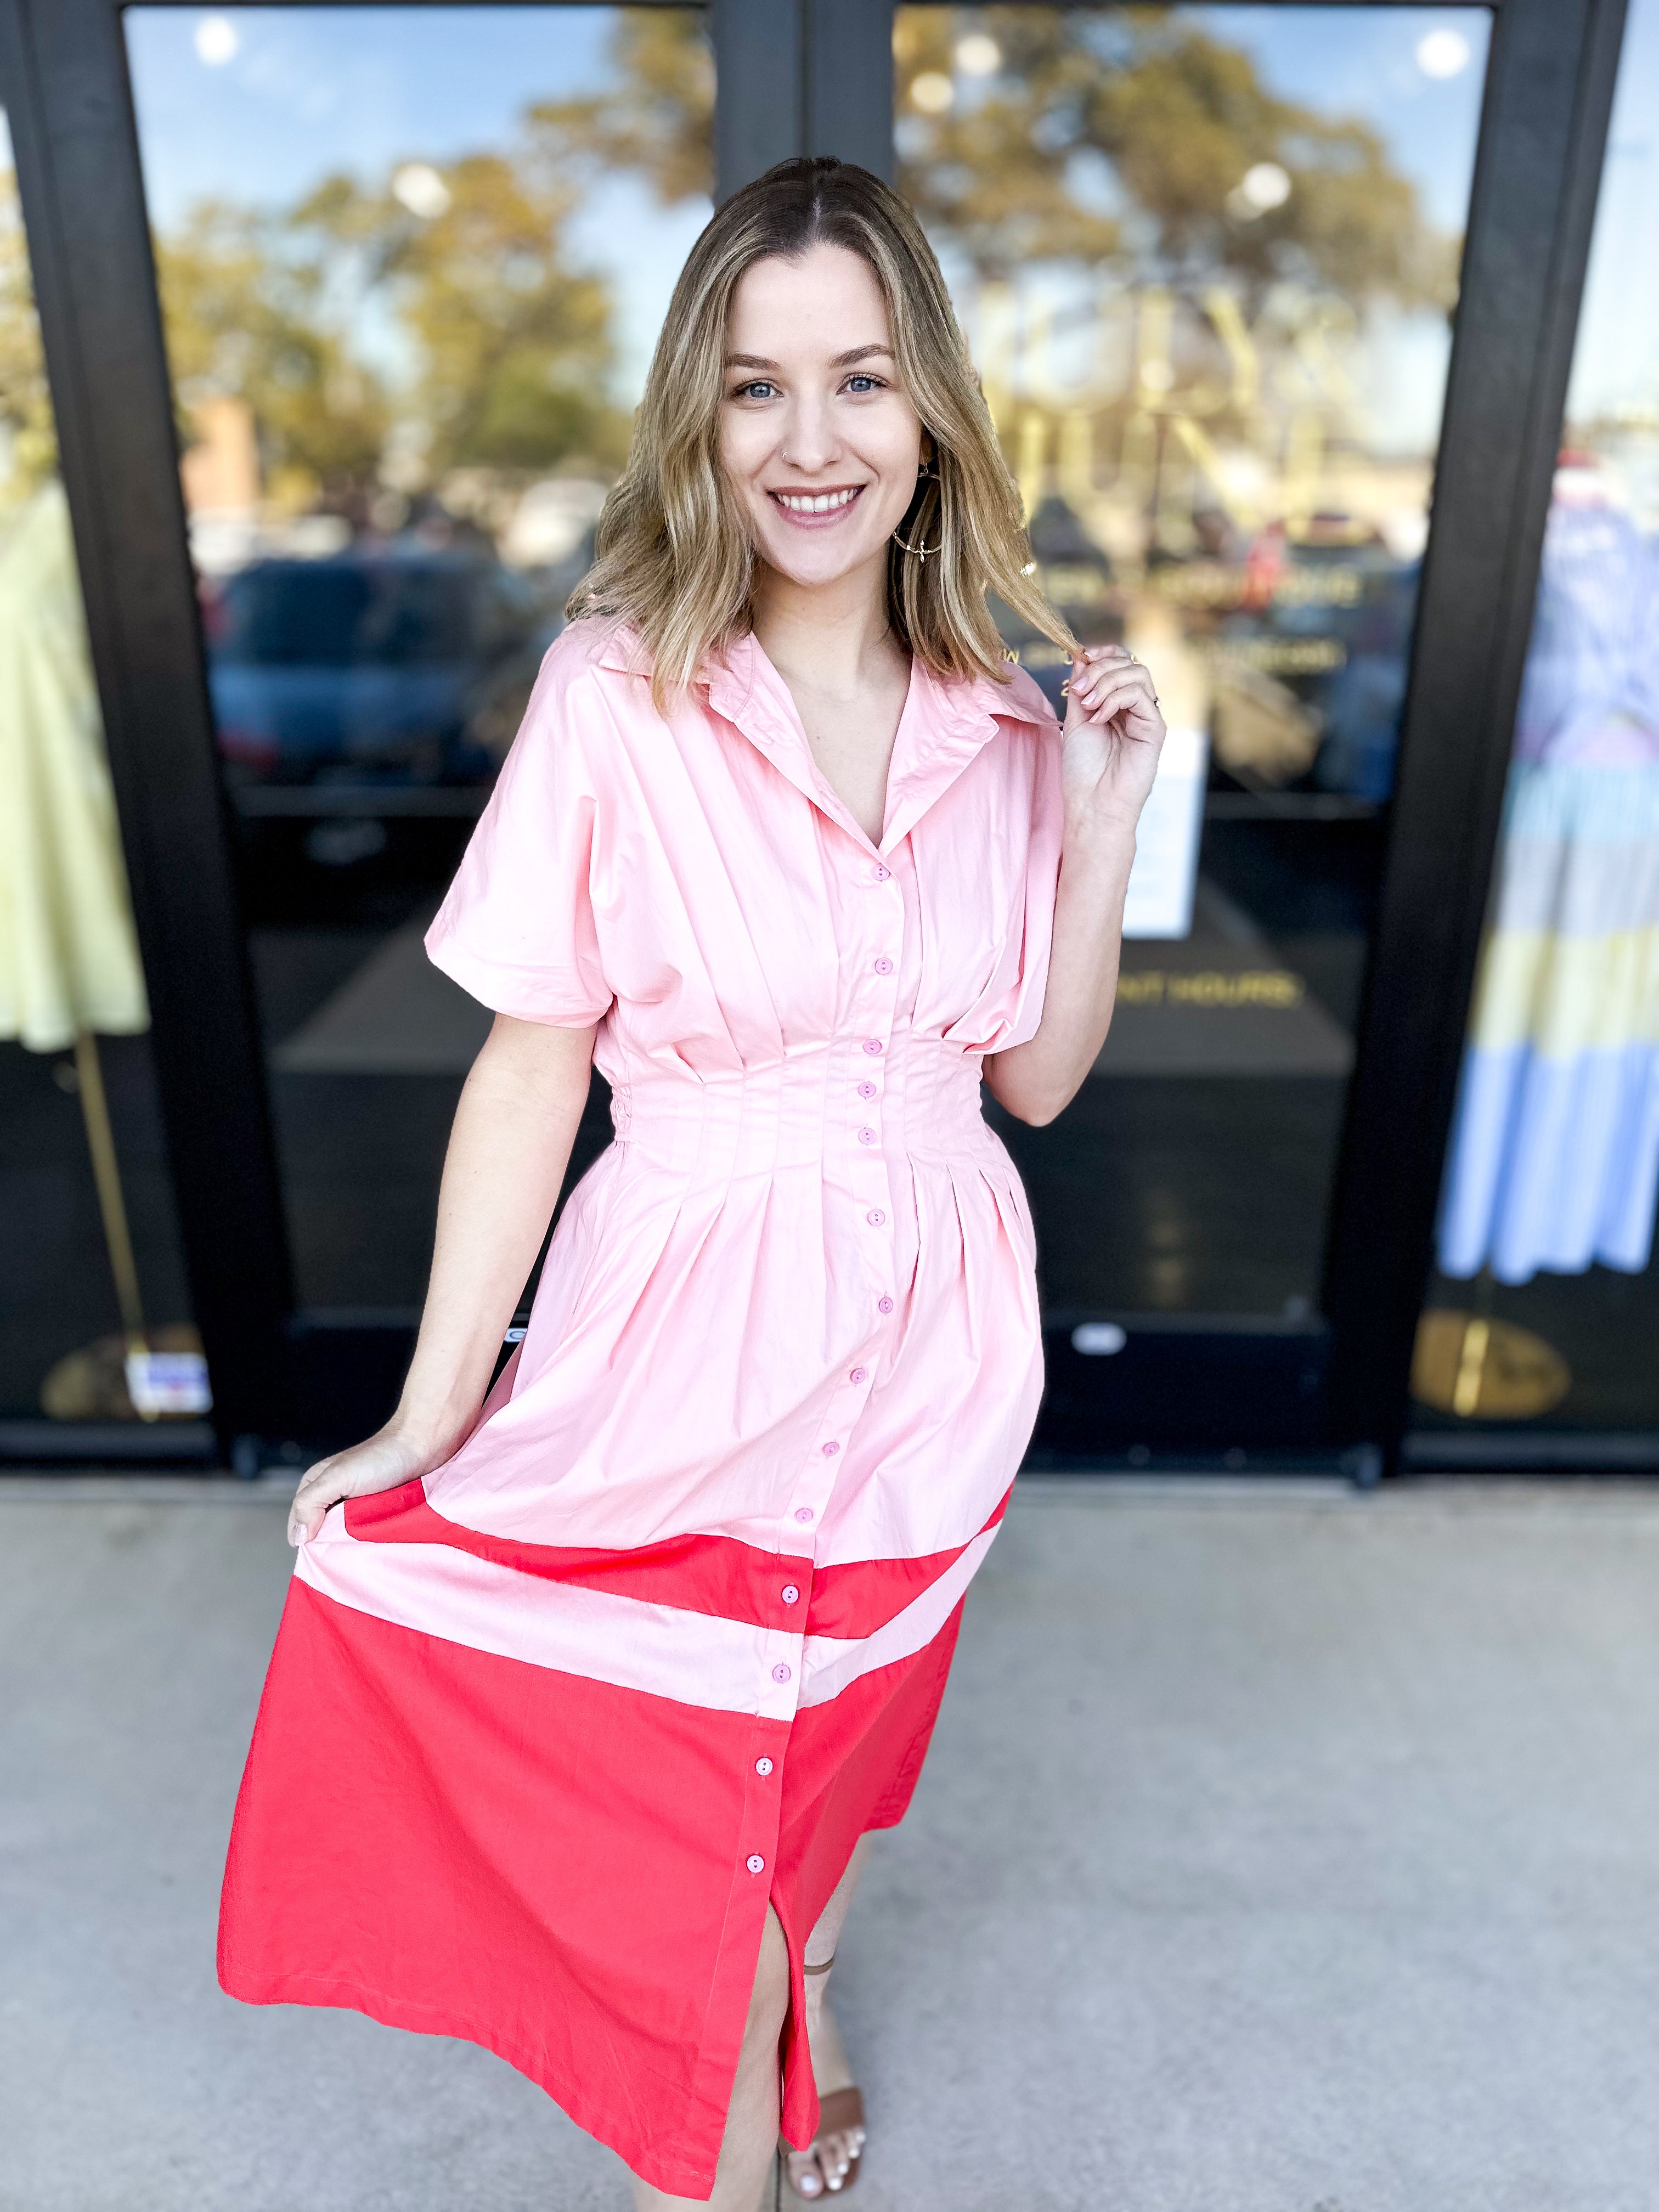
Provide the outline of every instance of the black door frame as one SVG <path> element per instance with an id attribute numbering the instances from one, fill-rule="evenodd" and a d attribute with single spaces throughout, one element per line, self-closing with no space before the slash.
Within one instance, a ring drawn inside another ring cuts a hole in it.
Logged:
<path id="1" fill-rule="evenodd" d="M 1406 1423 L 1411 1346 L 1430 1267 L 1441 1167 L 1456 1088 L 1624 23 L 1626 0 L 1497 0 L 1453 350 L 1385 868 L 1331 1216 L 1323 1302 L 1330 1334 L 1325 1441 L 1392 1463 Z M 118 0 L 0 0 L 0 94 L 9 112 L 59 443 L 153 1015 L 152 1037 L 186 1266 L 212 1376 L 220 1448 L 294 1435 L 305 1413 L 295 1400 L 297 1316 L 271 1119 L 213 732 Z M 891 173 L 892 0 L 711 0 L 717 76 L 716 186 L 721 195 L 789 153 L 833 153 Z"/>

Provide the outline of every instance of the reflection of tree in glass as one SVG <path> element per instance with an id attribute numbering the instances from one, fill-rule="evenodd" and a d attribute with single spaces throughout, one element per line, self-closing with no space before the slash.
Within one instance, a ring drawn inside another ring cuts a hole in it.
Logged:
<path id="1" fill-rule="evenodd" d="M 643 176 L 665 206 L 712 191 L 714 84 L 712 54 L 700 11 L 630 8 L 619 9 L 609 50 L 617 82 L 604 97 L 538 104 L 527 118 L 549 141 L 553 158 L 590 176 L 623 170 Z"/>
<path id="2" fill-rule="evenodd" d="M 239 395 L 253 410 L 268 498 L 291 511 L 318 500 L 349 507 L 389 480 L 412 490 L 467 468 L 514 480 L 583 461 L 608 474 L 625 452 L 628 419 L 611 398 L 611 303 L 604 276 L 572 266 L 567 230 L 583 192 L 605 172 L 641 173 L 665 204 L 708 190 L 712 169 L 712 64 L 698 14 L 621 10 L 610 53 L 615 83 L 603 96 L 531 106 L 517 145 L 444 163 L 404 162 L 372 186 L 339 172 L 289 209 L 262 210 L 218 201 L 201 204 L 156 251 L 174 380 L 185 408 L 210 393 Z M 363 336 L 374 302 L 384 303 L 409 345 L 410 370 L 400 377 Z"/>
<path id="3" fill-rule="evenodd" d="M 419 366 L 411 399 L 426 433 L 426 465 L 434 477 L 456 465 L 533 470 L 575 453 L 599 462 L 615 457 L 623 428 L 605 392 L 611 357 L 609 292 L 603 280 L 566 265 L 564 233 L 575 197 L 534 148 L 516 155 L 477 154 L 424 172 L 440 180 L 431 215 L 412 213 L 393 186 L 367 191 L 343 175 L 327 179 L 293 215 L 294 228 L 316 236 L 319 259 L 350 258 L 365 290 L 383 290 L 416 347 Z"/>
<path id="4" fill-rule="evenodd" d="M 301 508 L 320 493 L 337 497 L 373 481 L 391 412 L 381 380 L 353 356 L 341 319 L 331 312 L 329 260 L 289 212 L 268 212 L 214 199 L 197 204 L 173 239 L 157 239 L 155 249 L 172 371 L 190 435 L 188 410 L 202 398 L 216 393 L 241 397 L 253 409 L 269 493 L 278 507 Z"/>
<path id="5" fill-rule="evenodd" d="M 1030 261 L 1133 254 L 1141 273 L 1181 283 L 1231 273 L 1258 292 L 1278 277 L 1332 288 L 1352 300 L 1383 293 L 1405 304 L 1449 303 L 1455 264 L 1450 246 L 1424 222 L 1413 185 L 1390 166 L 1380 135 L 1364 121 L 1331 118 L 1272 94 L 1249 55 L 1164 8 L 1074 9 L 1020 7 L 901 9 L 895 31 L 901 185 L 935 235 L 950 238 L 986 276 L 1007 276 Z M 618 84 L 605 98 L 544 104 L 530 111 L 532 123 L 555 135 L 561 161 L 642 173 L 665 203 L 708 189 L 714 83 L 704 33 L 689 12 L 623 10 L 611 47 Z M 1250 197 L 1243 180 L 1266 167 L 1282 171 L 1290 189 L 1275 204 L 1270 185 Z M 908 97 L 922 77 L 942 111 Z"/>
<path id="6" fill-rule="evenodd" d="M 902 10 L 896 35 L 901 185 L 934 236 L 951 241 L 985 276 L 1007 276 L 1033 260 L 1132 258 L 1139 273 L 1182 286 L 1229 274 L 1257 298 L 1277 278 L 1334 289 L 1354 301 L 1382 294 L 1406 304 L 1448 303 L 1454 264 L 1449 246 L 1425 223 L 1413 185 L 1392 167 L 1376 130 L 1278 98 L 1261 80 L 1253 58 L 1170 9 L 927 7 Z"/>

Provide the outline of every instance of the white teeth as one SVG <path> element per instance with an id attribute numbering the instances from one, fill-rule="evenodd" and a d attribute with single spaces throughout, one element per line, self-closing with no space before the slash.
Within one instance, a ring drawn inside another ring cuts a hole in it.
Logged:
<path id="1" fill-rule="evenodd" d="M 854 498 L 860 487 L 854 487 L 833 493 L 813 495 L 780 494 L 775 495 L 787 510 L 798 513 L 824 513 L 844 507 Z"/>

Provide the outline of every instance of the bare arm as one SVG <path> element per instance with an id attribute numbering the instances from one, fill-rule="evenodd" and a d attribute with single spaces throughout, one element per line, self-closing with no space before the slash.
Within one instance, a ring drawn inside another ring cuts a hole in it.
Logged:
<path id="1" fill-rule="evenodd" d="M 289 1541 L 300 1543 L 315 1534 L 330 1506 L 343 1498 L 386 1490 L 432 1470 L 451 1455 L 476 1419 L 503 1336 L 556 1202 L 588 1089 L 595 1030 L 562 1029 L 499 1015 L 465 1081 L 450 1137 L 441 1185 L 434 1261 L 416 1349 L 397 1410 L 377 1435 L 313 1467 L 299 1486 L 289 1517 Z"/>
<path id="2" fill-rule="evenodd" d="M 1125 896 L 1135 850 L 1135 827 L 1156 773 L 1164 729 L 1148 672 L 1119 647 L 1085 651 L 1074 664 L 1063 739 L 1064 830 L 1050 963 L 1042 1019 L 1034 1037 L 988 1059 L 984 1073 L 994 1095 L 1008 1111 L 1035 1126 L 1051 1121 L 1075 1096 L 1105 1040 L 1115 998 Z"/>

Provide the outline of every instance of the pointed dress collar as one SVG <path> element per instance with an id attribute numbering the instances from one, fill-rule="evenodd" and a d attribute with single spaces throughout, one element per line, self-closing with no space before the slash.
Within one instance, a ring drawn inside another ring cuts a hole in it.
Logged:
<path id="1" fill-rule="evenodd" d="M 940 678 L 915 656 L 889 767 L 884 823 L 876 847 L 817 769 L 792 694 L 752 633 L 732 642 L 722 659 L 712 660 L 699 682 L 706 688 L 711 709 L 737 729 L 819 810 L 869 849 L 890 854 L 999 731 L 1000 720 L 1026 721 L 1006 689 L 988 677 L 953 681 Z"/>

